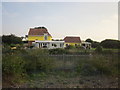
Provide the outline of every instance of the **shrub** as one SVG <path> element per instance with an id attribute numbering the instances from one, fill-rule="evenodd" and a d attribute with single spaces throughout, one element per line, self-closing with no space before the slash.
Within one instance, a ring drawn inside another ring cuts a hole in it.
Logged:
<path id="1" fill-rule="evenodd" d="M 118 60 L 117 56 L 105 55 L 105 56 L 101 54 L 102 55 L 96 55 L 98 54 L 94 55 L 91 57 L 91 59 L 80 62 L 78 62 L 76 69 L 76 71 L 82 75 L 88 75 L 86 76 L 91 75 L 114 75 L 114 76 L 118 75 Z"/>
<path id="2" fill-rule="evenodd" d="M 21 78 L 24 78 L 26 76 L 24 68 L 25 63 L 23 59 L 17 54 L 6 54 L 2 55 L 2 68 L 3 80 L 6 80 L 6 78 L 8 82 L 8 79 L 10 79 L 10 82 L 17 81 L 15 82 L 19 82 L 19 81 L 23 79 Z M 11 80 L 11 77 L 15 77 L 14 78 Z M 8 78 L 9 76 L 10 78 Z"/>
<path id="3" fill-rule="evenodd" d="M 25 70 L 26 68 L 27 72 L 38 71 L 44 71 L 42 72 L 48 71 L 52 69 L 54 65 L 53 64 L 54 60 L 53 59 L 49 57 L 47 50 L 37 49 L 33 50 L 28 50 L 25 56 L 23 56 L 23 60 L 24 59 L 26 63 L 25 64 Z"/>
<path id="4" fill-rule="evenodd" d="M 117 69 L 118 67 L 117 68 L 118 62 L 118 58 L 115 57 L 117 56 L 111 55 L 113 56 L 109 55 L 98 55 L 94 56 L 91 60 L 91 64 L 95 67 L 96 67 L 96 68 L 99 72 L 99 74 L 108 75 L 117 75 L 118 71 Z M 113 74 L 113 72 L 114 72 L 114 73 Z"/>
<path id="5" fill-rule="evenodd" d="M 58 49 L 51 49 L 49 50 L 49 54 L 66 54 L 68 52 L 64 49 L 56 48 Z"/>
<path id="6" fill-rule="evenodd" d="M 105 40 L 104 40 L 99 44 L 104 48 L 112 48 L 116 49 L 120 48 L 120 41 L 119 40 L 107 39 Z"/>
<path id="7" fill-rule="evenodd" d="M 78 72 L 82 75 L 87 76 L 92 75 L 96 75 L 97 73 L 97 69 L 95 67 L 88 63 L 84 63 L 82 64 L 76 67 L 78 68 L 76 69 L 77 71 Z"/>
<path id="8" fill-rule="evenodd" d="M 92 43 L 92 48 L 97 48 L 100 44 L 101 43 L 95 41 L 93 42 Z"/>
<path id="9" fill-rule="evenodd" d="M 70 45 L 69 45 L 64 49 L 74 49 L 75 47 L 76 46 Z"/>
<path id="10" fill-rule="evenodd" d="M 20 37 L 18 37 L 12 34 L 10 35 L 3 35 L 2 38 L 2 42 L 5 44 L 9 44 L 7 45 L 14 44 L 22 44 L 23 42 L 22 43 L 22 38 Z"/>
<path id="11" fill-rule="evenodd" d="M 3 80 L 6 84 L 7 81 L 10 85 L 12 83 L 13 85 L 22 80 L 26 80 L 24 79 L 28 77 L 25 76 L 31 75 L 31 73 L 35 73 L 37 72 L 36 71 L 46 72 L 52 70 L 54 66 L 53 63 L 54 63 L 54 59 L 51 59 L 48 55 L 48 54 L 47 50 L 42 50 L 38 49 L 32 50 L 13 50 L 15 51 L 11 50 L 10 52 L 8 48 L 7 50 L 2 52 L 5 52 L 2 55 L 3 59 L 2 57 L 3 60 L 2 61 L 3 66 L 2 66 L 3 71 L 2 75 L 3 73 Z M 32 72 L 34 71 L 35 71 L 35 72 Z"/>
<path id="12" fill-rule="evenodd" d="M 103 47 L 99 46 L 95 49 L 95 52 L 100 53 L 102 52 L 102 48 Z"/>
<path id="13" fill-rule="evenodd" d="M 113 50 L 105 50 L 101 53 L 104 54 L 114 54 Z"/>

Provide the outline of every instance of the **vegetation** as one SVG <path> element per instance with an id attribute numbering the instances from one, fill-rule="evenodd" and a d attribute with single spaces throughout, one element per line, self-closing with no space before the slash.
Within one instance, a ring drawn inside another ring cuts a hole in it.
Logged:
<path id="1" fill-rule="evenodd" d="M 69 45 L 64 49 L 75 49 L 75 46 Z"/>
<path id="2" fill-rule="evenodd" d="M 119 48 L 120 50 L 120 41 L 118 40 L 107 39 L 103 41 L 99 44 L 104 48 L 109 48 L 118 49 Z"/>
<path id="3" fill-rule="evenodd" d="M 100 44 L 100 43 L 96 41 L 95 40 L 92 44 L 92 48 L 96 48 L 101 45 Z"/>
<path id="4" fill-rule="evenodd" d="M 95 48 L 99 46 L 101 44 L 99 42 L 91 40 L 90 38 L 89 38 L 84 41 L 89 42 L 90 42 L 93 49 L 94 48 Z"/>
<path id="5" fill-rule="evenodd" d="M 64 49 L 56 48 L 58 49 L 51 49 L 49 50 L 49 54 L 55 54 L 53 55 L 58 54 L 56 55 L 61 54 L 67 54 L 67 51 Z"/>
<path id="6" fill-rule="evenodd" d="M 118 72 L 119 74 L 118 69 L 118 56 L 115 54 L 114 53 L 111 59 L 111 55 L 103 55 L 97 54 L 95 55 L 94 55 L 89 59 L 85 61 L 81 60 L 83 61 L 78 61 L 80 62 L 76 64 L 78 64 L 76 68 L 77 72 L 78 72 L 82 75 L 86 76 L 91 75 L 103 75 L 112 76 L 110 75 L 114 76 L 118 76 Z"/>
<path id="7" fill-rule="evenodd" d="M 30 82 L 32 84 L 35 82 L 31 80 L 34 80 L 39 79 L 39 83 L 43 81 L 41 80 L 46 80 L 45 83 L 47 80 L 47 78 L 52 78 L 51 82 L 52 81 L 55 79 L 53 77 L 57 78 L 57 81 L 48 84 L 59 83 L 68 84 L 69 82 L 70 81 L 65 81 L 64 79 L 69 78 L 88 76 L 100 76 L 100 75 L 108 77 L 108 76 L 112 77 L 116 77 L 115 78 L 119 76 L 120 72 L 118 69 L 119 67 L 118 68 L 119 63 L 120 63 L 118 59 L 119 57 L 118 53 L 120 53 L 118 50 L 119 45 L 118 44 L 119 41 L 109 40 L 107 40 L 103 41 L 99 44 L 96 42 L 89 39 L 90 40 L 86 40 L 86 41 L 98 44 L 93 48 L 90 50 L 85 49 L 79 46 L 77 47 L 70 46 L 64 49 L 53 49 L 49 50 L 45 49 L 26 49 L 18 48 L 14 50 L 13 50 L 10 48 L 15 46 L 20 47 L 22 46 L 20 46 L 22 43 L 20 37 L 18 37 L 13 35 L 9 35 L 7 36 L 3 36 L 3 41 L 2 60 L 3 68 L 2 66 L 3 74 L 2 72 L 3 78 L 3 86 L 8 86 L 8 87 L 13 86 L 17 86 L 15 85 L 19 83 L 22 84 Z M 79 80 L 80 84 L 84 82 L 80 81 Z M 115 43 L 113 44 L 109 44 L 111 43 Z M 38 81 L 37 83 L 35 83 L 37 85 Z M 63 78 L 62 80 L 61 77 Z M 17 39 L 17 43 L 16 41 Z"/>
<path id="8" fill-rule="evenodd" d="M 84 41 L 88 42 L 93 43 L 93 42 L 94 41 L 89 38 Z"/>
<path id="9" fill-rule="evenodd" d="M 14 84 L 15 84 L 26 81 L 28 78 L 28 80 L 33 77 L 35 78 L 37 72 L 41 78 L 42 79 L 48 75 L 54 75 L 65 76 L 65 78 L 76 77 L 76 75 L 88 76 L 105 75 L 114 76 L 118 76 L 118 55 L 113 52 L 112 57 L 111 54 L 106 54 L 100 53 L 102 48 L 98 47 L 98 51 L 96 53 L 96 49 L 94 52 L 95 52 L 91 57 L 87 57 L 87 56 L 83 58 L 81 56 L 80 58 L 76 56 L 77 57 L 69 57 L 67 56 L 63 58 L 63 56 L 59 57 L 50 57 L 49 55 L 49 51 L 45 49 L 46 50 L 40 49 L 35 49 L 23 50 L 19 50 L 3 49 L 3 85 L 6 81 L 7 83 L 9 78 L 9 83 Z M 70 72 L 70 74 L 69 75 L 64 72 Z M 71 68 L 75 65 L 77 67 L 73 68 Z M 74 70 L 75 68 L 75 72 L 71 71 L 72 70 Z M 68 67 L 72 69 L 67 69 Z M 103 50 L 102 52 L 104 52 Z M 12 78 L 13 77 L 15 78 Z"/>
<path id="10" fill-rule="evenodd" d="M 95 50 L 96 53 L 102 53 L 102 47 L 100 46 L 98 46 Z"/>
<path id="11" fill-rule="evenodd" d="M 38 72 L 36 71 L 43 72 L 47 72 L 51 70 L 54 66 L 53 64 L 54 60 L 55 59 L 51 59 L 47 54 L 47 51 L 41 50 L 37 49 L 39 50 L 15 50 L 7 49 L 3 49 L 2 62 L 3 66 L 2 70 L 3 68 L 3 81 L 7 82 L 9 80 L 7 79 L 10 79 L 9 83 L 11 84 L 15 84 L 21 82 L 19 81 L 23 80 L 23 82 L 25 77 L 27 80 L 27 76 L 30 75 L 31 75 L 32 72 Z M 13 78 L 12 79 L 11 81 L 11 76 L 12 77 L 15 77 Z M 9 78 L 7 77 L 9 76 Z"/>
<path id="12" fill-rule="evenodd" d="M 10 35 L 3 35 L 2 38 L 2 43 L 5 44 L 9 45 L 12 44 L 22 44 L 22 38 L 16 36 L 12 34 Z"/>

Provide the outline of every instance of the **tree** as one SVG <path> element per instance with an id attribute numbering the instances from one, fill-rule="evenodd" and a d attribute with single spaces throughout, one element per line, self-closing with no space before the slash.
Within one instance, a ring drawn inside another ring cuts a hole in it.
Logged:
<path id="1" fill-rule="evenodd" d="M 87 41 L 85 42 L 90 42 L 92 47 L 93 48 L 94 48 L 98 47 L 100 43 L 96 41 L 94 41 L 89 38 L 85 40 Z"/>
<path id="2" fill-rule="evenodd" d="M 93 41 L 92 46 L 93 48 L 97 48 L 100 44 L 99 42 L 95 41 Z"/>
<path id="3" fill-rule="evenodd" d="M 97 49 L 96 47 L 95 52 L 100 53 L 102 52 L 102 47 L 101 46 L 97 46 Z"/>
<path id="4" fill-rule="evenodd" d="M 103 40 L 100 44 L 103 48 L 117 48 L 115 49 L 120 48 L 120 41 L 118 40 L 106 39 L 107 40 Z"/>
<path id="5" fill-rule="evenodd" d="M 12 34 L 10 35 L 3 35 L 2 38 L 2 42 L 5 44 L 9 44 L 7 45 L 14 44 L 22 44 L 22 38 L 16 36 Z"/>
<path id="6" fill-rule="evenodd" d="M 93 39 L 92 41 L 89 37 L 87 40 L 86 38 L 86 42 L 88 42 L 93 43 Z"/>

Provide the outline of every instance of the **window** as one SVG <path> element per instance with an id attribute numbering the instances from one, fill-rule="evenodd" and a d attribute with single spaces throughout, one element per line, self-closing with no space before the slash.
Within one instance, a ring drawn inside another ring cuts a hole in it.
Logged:
<path id="1" fill-rule="evenodd" d="M 57 45 L 52 43 L 52 46 L 57 47 Z"/>
<path id="2" fill-rule="evenodd" d="M 85 46 L 85 44 L 81 44 L 84 46 Z"/>
<path id="3" fill-rule="evenodd" d="M 54 44 L 51 45 L 54 46 Z"/>
<path id="4" fill-rule="evenodd" d="M 48 35 L 46 34 L 44 34 L 44 40 L 47 40 L 48 39 Z"/>
<path id="5" fill-rule="evenodd" d="M 54 43 L 54 47 L 57 47 L 56 43 L 55 45 Z"/>
<path id="6" fill-rule="evenodd" d="M 62 45 L 64 44 L 60 43 L 60 47 L 64 46 Z"/>
<path id="7" fill-rule="evenodd" d="M 46 46 L 47 44 L 48 43 L 44 43 L 42 44 Z"/>
<path id="8" fill-rule="evenodd" d="M 66 44 L 66 48 L 68 45 L 69 44 Z"/>
<path id="9" fill-rule="evenodd" d="M 77 46 L 77 44 L 74 45 Z"/>
<path id="10" fill-rule="evenodd" d="M 44 43 L 45 47 L 47 44 L 48 43 Z"/>

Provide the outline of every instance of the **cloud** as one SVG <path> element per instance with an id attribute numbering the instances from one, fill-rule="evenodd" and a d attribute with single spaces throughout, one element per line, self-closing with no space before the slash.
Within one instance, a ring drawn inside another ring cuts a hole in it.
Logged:
<path id="1" fill-rule="evenodd" d="M 97 33 L 99 33 L 99 36 L 96 37 L 100 38 L 101 38 L 101 37 L 105 39 L 107 38 L 105 37 L 109 38 L 118 39 L 118 15 L 116 14 L 113 15 L 108 17 L 106 17 L 106 19 L 101 20 L 101 22 L 95 27 L 97 28 L 93 28 L 97 30 Z"/>
<path id="2" fill-rule="evenodd" d="M 116 14 L 114 15 L 107 18 L 109 19 L 105 19 L 101 21 L 101 23 L 106 24 L 117 24 L 113 22 L 117 22 L 115 21 L 118 20 L 118 15 Z"/>

